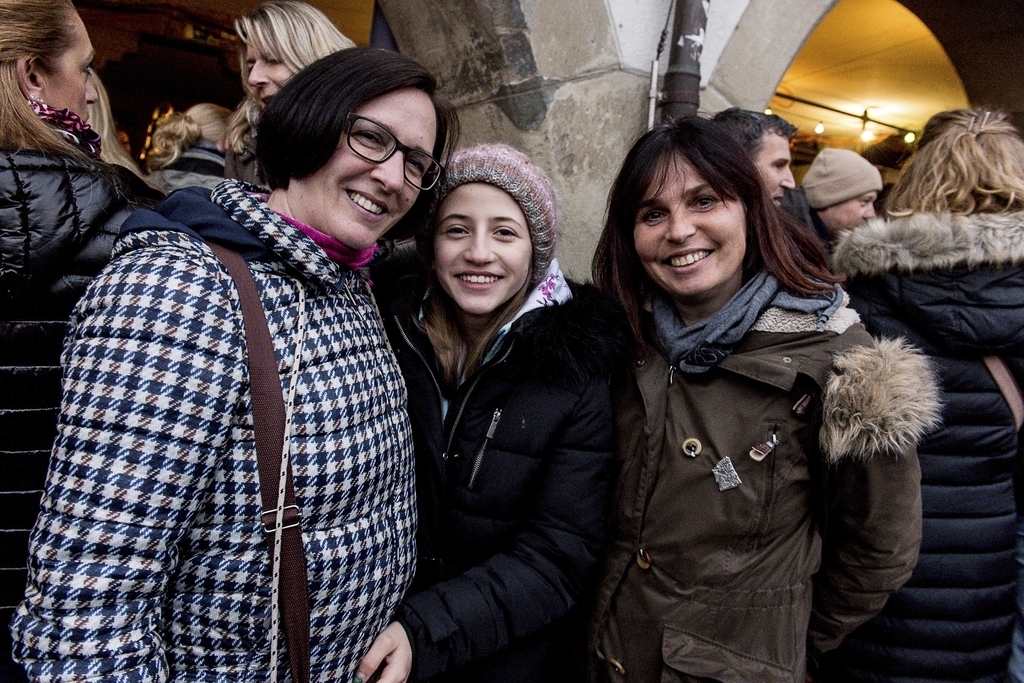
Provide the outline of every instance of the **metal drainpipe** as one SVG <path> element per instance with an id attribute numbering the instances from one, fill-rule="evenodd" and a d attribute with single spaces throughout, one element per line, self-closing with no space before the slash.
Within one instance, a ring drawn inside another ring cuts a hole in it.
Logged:
<path id="1" fill-rule="evenodd" d="M 664 80 L 662 120 L 667 120 L 697 113 L 699 104 L 700 70 L 700 59 L 704 41 L 709 0 L 677 0 L 673 26 L 674 41 L 670 51 L 670 61 Z"/>

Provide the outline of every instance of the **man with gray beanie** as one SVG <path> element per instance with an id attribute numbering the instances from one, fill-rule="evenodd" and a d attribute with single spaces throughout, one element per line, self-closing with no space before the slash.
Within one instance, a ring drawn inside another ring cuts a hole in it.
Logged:
<path id="1" fill-rule="evenodd" d="M 825 148 L 818 153 L 805 176 L 802 184 L 811 213 L 814 229 L 826 244 L 835 240 L 841 232 L 855 228 L 870 218 L 875 217 L 874 202 L 882 188 L 882 179 L 879 170 L 860 155 L 850 150 L 837 148 Z"/>

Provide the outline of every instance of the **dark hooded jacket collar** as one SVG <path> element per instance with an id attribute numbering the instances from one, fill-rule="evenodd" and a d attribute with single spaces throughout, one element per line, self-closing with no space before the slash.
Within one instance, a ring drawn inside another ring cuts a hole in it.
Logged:
<path id="1" fill-rule="evenodd" d="M 856 305 L 868 318 L 874 318 L 877 310 L 899 310 L 901 319 L 922 337 L 951 355 L 1015 354 L 1024 344 L 1024 306 L 1020 300 L 1024 287 L 1024 213 L 958 215 L 917 214 L 887 221 L 877 219 L 860 228 L 844 234 L 833 252 L 833 265 L 837 273 L 847 276 L 847 286 Z"/>

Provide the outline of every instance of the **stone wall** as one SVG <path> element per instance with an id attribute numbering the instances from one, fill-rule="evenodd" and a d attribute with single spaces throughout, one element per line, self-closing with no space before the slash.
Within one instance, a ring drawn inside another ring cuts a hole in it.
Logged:
<path id="1" fill-rule="evenodd" d="M 646 128 L 651 63 L 670 7 L 670 0 L 576 0 L 570 3 L 544 0 L 378 0 L 400 49 L 435 72 L 459 109 L 462 123 L 461 147 L 484 141 L 502 141 L 522 149 L 549 172 L 558 192 L 562 213 L 559 259 L 569 276 L 588 279 L 593 251 L 603 225 L 608 190 L 628 148 Z M 713 112 L 730 105 L 762 108 L 806 37 L 835 0 L 718 0 L 710 5 L 702 95 L 702 110 Z M 668 61 L 669 37 L 660 64 L 663 73 Z"/>

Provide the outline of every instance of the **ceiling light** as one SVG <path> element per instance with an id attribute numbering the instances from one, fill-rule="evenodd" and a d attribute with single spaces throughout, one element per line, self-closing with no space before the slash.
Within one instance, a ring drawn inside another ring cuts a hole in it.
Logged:
<path id="1" fill-rule="evenodd" d="M 820 135 L 824 133 L 825 129 L 823 122 L 819 122 L 815 125 L 814 130 L 815 134 Z"/>
<path id="2" fill-rule="evenodd" d="M 875 138 L 874 133 L 870 130 L 864 129 L 861 134 L 860 139 L 864 142 L 870 142 Z"/>
<path id="3" fill-rule="evenodd" d="M 912 144 L 916 140 L 916 136 L 914 132 L 907 132 L 904 136 L 904 141 L 908 144 Z"/>

